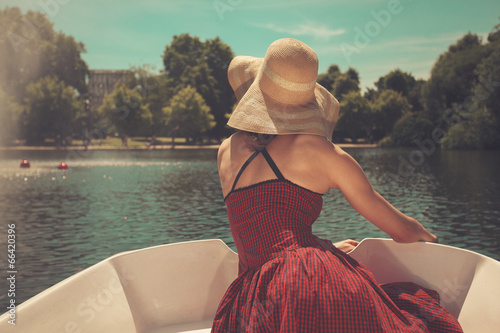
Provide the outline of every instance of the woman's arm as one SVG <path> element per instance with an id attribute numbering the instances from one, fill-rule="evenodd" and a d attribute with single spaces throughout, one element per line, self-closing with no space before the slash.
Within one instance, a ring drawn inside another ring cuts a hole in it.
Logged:
<path id="1" fill-rule="evenodd" d="M 397 242 L 406 243 L 420 241 L 437 242 L 437 237 L 424 228 L 417 220 L 406 215 L 399 211 L 374 190 L 362 169 L 356 161 L 348 154 L 344 152 L 338 147 L 334 147 L 330 155 L 330 169 L 329 174 L 332 187 L 340 189 L 350 204 L 355 210 Z"/>
<path id="2" fill-rule="evenodd" d="M 350 239 L 347 239 L 342 241 L 334 243 L 333 245 L 338 249 L 345 253 L 347 253 L 353 250 L 359 243 L 358 241 Z"/>

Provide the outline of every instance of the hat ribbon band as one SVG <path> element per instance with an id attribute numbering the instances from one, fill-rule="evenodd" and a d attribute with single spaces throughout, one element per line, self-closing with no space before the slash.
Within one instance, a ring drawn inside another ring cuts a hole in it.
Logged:
<path id="1" fill-rule="evenodd" d="M 316 84 L 316 80 L 312 81 L 308 83 L 299 83 L 293 82 L 283 78 L 269 68 L 265 62 L 263 68 L 264 73 L 270 78 L 272 82 L 283 88 L 291 91 L 300 92 L 305 92 L 314 89 Z"/>

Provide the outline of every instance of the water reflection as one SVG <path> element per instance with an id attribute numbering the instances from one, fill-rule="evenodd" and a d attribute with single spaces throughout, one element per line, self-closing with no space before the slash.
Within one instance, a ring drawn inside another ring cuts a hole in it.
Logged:
<path id="1" fill-rule="evenodd" d="M 67 161 L 71 168 L 67 171 L 56 170 L 56 166 L 68 156 L 65 151 L 25 152 L 0 152 L 0 211 L 2 215 L 0 234 L 5 235 L 8 223 L 16 223 L 19 290 L 17 301 L 21 302 L 67 277 L 118 252 L 167 243 L 200 239 L 220 238 L 234 249 L 216 169 L 216 150 L 162 151 L 146 151 L 90 152 L 86 158 Z M 392 203 L 404 212 L 415 217 L 440 237 L 442 243 L 463 247 L 500 259 L 500 230 L 499 225 L 500 179 L 497 171 L 500 164 L 500 155 L 495 152 L 436 152 L 411 172 L 400 174 L 401 157 L 407 159 L 411 151 L 396 149 L 354 149 L 349 151 L 360 163 L 375 188 Z M 339 192 L 331 191 L 324 196 L 324 209 L 313 230 L 319 236 L 335 240 L 347 238 L 384 237 L 387 236 L 356 214 Z M 33 166 L 29 169 L 19 169 L 19 161 L 27 157 Z M 5 263 L 7 251 L 0 251 L 0 259 Z M 0 301 L 6 302 L 4 293 Z"/>

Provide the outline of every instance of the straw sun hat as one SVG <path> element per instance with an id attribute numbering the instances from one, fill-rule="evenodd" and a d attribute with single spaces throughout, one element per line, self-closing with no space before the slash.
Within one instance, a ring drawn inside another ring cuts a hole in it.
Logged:
<path id="1" fill-rule="evenodd" d="M 316 53 L 308 46 L 302 42 L 291 38 L 285 38 L 273 42 L 268 49 L 264 58 L 241 56 L 235 57 L 231 62 L 228 69 L 228 80 L 239 102 L 228 122 L 229 126 L 244 131 L 267 134 L 310 134 L 322 136 L 330 140 L 339 114 L 339 103 L 332 94 L 316 82 L 318 73 L 318 59 Z"/>

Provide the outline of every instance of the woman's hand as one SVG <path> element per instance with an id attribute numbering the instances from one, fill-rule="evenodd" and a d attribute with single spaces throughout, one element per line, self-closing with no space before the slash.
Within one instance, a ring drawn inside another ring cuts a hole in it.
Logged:
<path id="1" fill-rule="evenodd" d="M 421 226 L 421 233 L 422 235 L 420 241 L 438 243 L 438 237 L 432 233 L 428 231 L 425 227 Z"/>
<path id="2" fill-rule="evenodd" d="M 347 239 L 333 244 L 335 247 L 345 253 L 347 253 L 354 249 L 359 243 L 360 242 L 351 239 Z"/>

